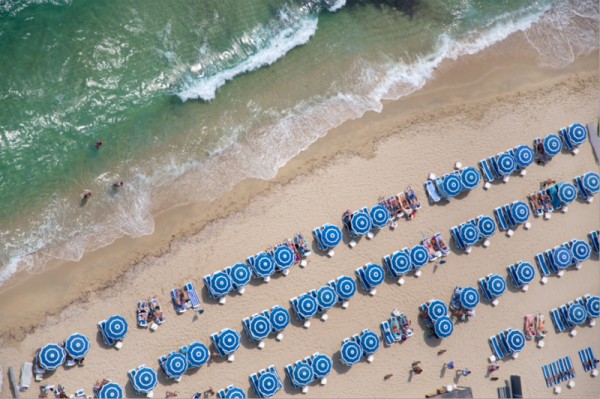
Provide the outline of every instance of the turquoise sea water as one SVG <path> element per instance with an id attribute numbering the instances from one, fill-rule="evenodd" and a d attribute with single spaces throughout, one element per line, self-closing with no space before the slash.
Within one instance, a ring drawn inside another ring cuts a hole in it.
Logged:
<path id="1" fill-rule="evenodd" d="M 123 235 L 138 236 L 153 232 L 153 211 L 189 202 L 214 200 L 245 177 L 271 179 L 280 167 L 331 128 L 368 110 L 381 110 L 381 100 L 399 98 L 423 87 L 441 61 L 475 53 L 520 30 L 538 52 L 541 65 L 561 67 L 598 48 L 598 5 L 596 1 L 448 0 L 321 0 L 215 0 L 193 1 L 24 0 L 0 2 L 0 285 L 18 270 L 39 271 L 50 258 L 79 259 L 85 251 L 104 246 Z M 82 207 L 78 195 L 86 188 L 93 192 L 92 200 Z M 120 179 L 126 183 L 118 193 L 110 185 Z M 93 145 L 98 139 L 105 143 L 98 152 Z"/>

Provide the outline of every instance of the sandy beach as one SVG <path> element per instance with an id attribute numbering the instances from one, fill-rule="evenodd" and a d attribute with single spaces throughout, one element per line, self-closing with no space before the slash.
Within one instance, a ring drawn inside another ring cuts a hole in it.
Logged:
<path id="1" fill-rule="evenodd" d="M 540 71 L 526 58 L 503 62 L 484 52 L 448 69 L 446 78 L 435 81 L 421 92 L 386 105 L 382 113 L 368 113 L 363 118 L 343 124 L 283 168 L 272 182 L 246 181 L 216 204 L 197 204 L 167 212 L 158 217 L 155 235 L 135 240 L 125 239 L 85 257 L 82 262 L 58 265 L 52 270 L 5 287 L 0 295 L 0 360 L 6 369 L 31 360 L 36 349 L 51 341 L 59 343 L 76 331 L 91 337 L 93 345 L 83 367 L 60 369 L 47 377 L 42 384 L 65 384 L 70 393 L 83 387 L 90 395 L 94 381 L 106 377 L 125 386 L 127 397 L 138 397 L 127 378 L 127 371 L 143 363 L 158 369 L 157 358 L 194 341 L 209 343 L 209 335 L 226 327 L 242 331 L 241 319 L 278 304 L 288 308 L 290 298 L 320 286 L 341 275 L 355 276 L 355 269 L 369 262 L 381 263 L 382 257 L 440 231 L 449 240 L 449 228 L 481 214 L 491 215 L 494 208 L 517 199 L 522 201 L 547 178 L 566 182 L 599 166 L 588 142 L 576 157 L 564 152 L 546 166 L 531 165 L 525 177 L 512 176 L 508 184 L 496 184 L 488 191 L 479 188 L 446 204 L 428 206 L 422 185 L 430 171 L 441 175 L 451 170 L 456 160 L 473 167 L 479 160 L 553 132 L 572 123 L 598 121 L 598 52 L 561 71 Z M 254 396 L 247 376 L 274 363 L 283 379 L 284 366 L 319 351 L 334 358 L 334 369 L 326 386 L 312 385 L 306 397 L 420 397 L 448 384 L 471 387 L 475 397 L 497 397 L 496 391 L 510 375 L 521 375 L 524 397 L 550 397 L 540 367 L 568 354 L 574 361 L 577 374 L 575 389 L 563 388 L 562 397 L 599 397 L 598 381 L 583 372 L 576 351 L 591 346 L 600 354 L 599 327 L 581 327 L 576 337 L 553 332 L 548 311 L 586 293 L 600 295 L 598 257 L 595 253 L 578 271 L 572 270 L 542 286 L 537 277 L 527 293 L 510 288 L 495 308 L 482 302 L 473 320 L 456 324 L 453 336 L 443 341 L 427 337 L 430 332 L 418 318 L 418 306 L 434 297 L 448 302 L 455 286 L 476 286 L 478 279 L 490 273 L 506 274 L 506 266 L 520 260 L 532 262 L 535 254 L 574 238 L 587 240 L 587 232 L 598 228 L 600 211 L 596 202 L 575 201 L 566 214 L 555 213 L 550 220 L 533 219 L 529 232 L 519 227 L 512 238 L 498 233 L 489 248 L 475 247 L 469 256 L 453 249 L 445 264 L 428 264 L 420 278 L 409 277 L 402 288 L 388 278 L 373 297 L 359 289 L 348 309 L 333 308 L 326 323 L 315 319 L 308 330 L 293 320 L 281 342 L 269 338 L 261 351 L 242 332 L 242 344 L 234 363 L 218 360 L 185 375 L 180 383 L 173 383 L 160 371 L 155 397 L 164 397 L 166 391 L 177 391 L 182 398 L 211 387 L 217 390 L 233 383 Z M 230 295 L 223 307 L 208 297 L 201 277 L 236 263 L 301 231 L 308 238 L 313 228 L 329 222 L 340 226 L 342 212 L 375 205 L 379 196 L 394 194 L 408 185 L 414 186 L 424 205 L 414 221 L 400 220 L 397 230 L 382 229 L 372 240 L 362 239 L 353 250 L 342 244 L 331 259 L 314 250 L 305 269 L 295 267 L 287 277 L 275 276 L 269 284 L 252 282 L 244 295 Z M 339 362 L 340 341 L 367 328 L 379 333 L 379 325 L 396 308 L 409 314 L 416 334 L 408 342 L 379 350 L 372 365 L 362 361 L 349 369 Z M 544 312 L 549 331 L 542 350 L 529 341 L 518 359 L 501 361 L 495 383 L 486 375 L 490 350 L 487 338 L 509 327 L 522 329 L 524 314 Z M 169 291 L 189 281 L 201 287 L 205 313 L 198 317 L 189 312 L 178 316 L 171 307 Z M 113 314 L 123 314 L 131 328 L 120 352 L 104 346 L 95 324 Z M 160 300 L 168 320 L 155 333 L 135 326 L 135 303 L 154 296 Z M 473 374 L 459 378 L 443 364 L 454 360 L 457 369 L 469 368 Z M 300 395 L 284 377 L 284 388 L 276 397 Z M 408 372 L 413 361 L 421 361 L 422 374 L 413 376 Z M 36 397 L 39 384 L 34 384 L 23 396 Z M 12 396 L 6 382 L 0 396 Z"/>

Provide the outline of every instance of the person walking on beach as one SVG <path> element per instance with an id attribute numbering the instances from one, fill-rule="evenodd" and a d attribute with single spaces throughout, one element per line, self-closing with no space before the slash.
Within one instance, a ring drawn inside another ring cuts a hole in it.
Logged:
<path id="1" fill-rule="evenodd" d="M 389 378 L 393 377 L 393 374 L 388 374 L 384 376 L 384 380 L 388 380 Z"/>
<path id="2" fill-rule="evenodd" d="M 444 349 L 441 349 L 443 350 L 439 350 L 437 354 L 438 354 L 438 356 L 442 355 L 443 354 L 448 350 Z"/>
<path id="3" fill-rule="evenodd" d="M 411 367 L 413 372 L 418 375 L 419 374 L 421 374 L 423 370 L 419 365 L 422 362 L 418 361 L 416 361 L 412 363 Z"/>
<path id="4" fill-rule="evenodd" d="M 118 188 L 122 187 L 123 185 L 123 181 L 120 181 L 113 183 L 113 188 L 117 189 Z"/>
<path id="5" fill-rule="evenodd" d="M 451 361 L 447 363 L 448 370 L 449 369 L 454 369 L 455 366 L 454 361 Z"/>
<path id="6" fill-rule="evenodd" d="M 488 371 L 490 374 L 499 369 L 500 367 L 500 365 L 496 363 L 493 363 L 488 367 Z"/>
<path id="7" fill-rule="evenodd" d="M 465 368 L 466 369 L 457 370 L 457 374 L 462 374 L 462 376 L 467 376 L 472 372 L 469 369 Z"/>

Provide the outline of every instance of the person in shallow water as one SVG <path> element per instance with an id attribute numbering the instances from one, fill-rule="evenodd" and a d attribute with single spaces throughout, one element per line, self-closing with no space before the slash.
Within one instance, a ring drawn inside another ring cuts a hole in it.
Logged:
<path id="1" fill-rule="evenodd" d="M 80 196 L 82 201 L 85 201 L 92 197 L 92 193 L 91 191 L 86 189 Z"/>
<path id="2" fill-rule="evenodd" d="M 95 143 L 95 147 L 98 151 L 100 149 L 103 144 L 103 141 L 100 140 Z"/>

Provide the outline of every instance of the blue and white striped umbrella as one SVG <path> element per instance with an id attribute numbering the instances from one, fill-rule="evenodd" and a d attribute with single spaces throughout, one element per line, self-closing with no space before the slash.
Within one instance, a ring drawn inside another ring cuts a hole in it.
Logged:
<path id="1" fill-rule="evenodd" d="M 554 263 L 558 268 L 563 269 L 568 267 L 572 264 L 573 258 L 571 251 L 564 247 L 560 246 L 554 250 L 553 255 L 553 259 Z"/>
<path id="2" fill-rule="evenodd" d="M 530 216 L 530 210 L 528 206 L 524 202 L 520 201 L 516 201 L 511 207 L 511 214 L 514 220 L 517 224 L 521 224 L 526 222 Z"/>
<path id="3" fill-rule="evenodd" d="M 578 304 L 574 304 L 569 307 L 568 313 L 568 317 L 572 324 L 580 325 L 582 324 L 586 321 L 587 317 L 587 313 L 586 310 L 582 305 Z"/>
<path id="4" fill-rule="evenodd" d="M 176 379 L 182 376 L 187 371 L 188 363 L 187 358 L 182 354 L 178 352 L 174 352 L 169 354 L 166 359 L 162 365 L 163 370 L 168 377 L 172 379 Z"/>
<path id="5" fill-rule="evenodd" d="M 197 368 L 202 366 L 208 362 L 210 356 L 210 352 L 207 346 L 203 343 L 193 342 L 188 348 L 186 353 L 186 357 L 188 362 L 188 366 Z"/>
<path id="6" fill-rule="evenodd" d="M 388 210 L 384 207 L 380 205 L 375 205 L 370 211 L 370 216 L 372 220 L 373 226 L 378 227 L 376 228 L 381 228 L 385 227 L 388 223 L 390 219 L 390 214 Z"/>
<path id="7" fill-rule="evenodd" d="M 472 167 L 467 167 L 461 171 L 461 181 L 464 188 L 468 190 L 472 190 L 479 185 L 481 179 L 481 175 L 479 171 Z"/>
<path id="8" fill-rule="evenodd" d="M 479 304 L 480 300 L 480 294 L 475 288 L 471 287 L 467 287 L 462 290 L 460 297 L 460 301 L 463 308 L 470 310 L 475 308 Z"/>
<path id="9" fill-rule="evenodd" d="M 347 364 L 345 365 L 351 366 L 355 364 L 362 358 L 363 354 L 363 349 L 355 342 L 350 340 L 345 342 L 342 346 L 340 353 L 341 353 L 341 357 L 342 363 Z"/>
<path id="10" fill-rule="evenodd" d="M 46 344 L 40 351 L 38 355 L 38 360 L 41 367 L 46 370 L 51 371 L 56 369 L 63 364 L 66 358 L 66 352 L 62 347 L 57 344 Z"/>
<path id="11" fill-rule="evenodd" d="M 566 205 L 570 204 L 576 199 L 577 195 L 577 190 L 574 185 L 573 185 L 569 183 L 564 183 L 562 184 L 561 184 L 558 190 L 558 197 L 562 203 Z"/>
<path id="12" fill-rule="evenodd" d="M 583 184 L 584 188 L 592 194 L 596 194 L 599 192 L 600 188 L 600 177 L 597 173 L 593 172 L 589 172 L 583 176 Z"/>
<path id="13" fill-rule="evenodd" d="M 270 321 L 272 326 L 275 331 L 282 331 L 289 325 L 290 321 L 290 315 L 288 310 L 283 308 L 279 306 L 275 306 L 269 314 Z"/>
<path id="14" fill-rule="evenodd" d="M 102 386 L 99 392 L 98 397 L 100 399 L 121 399 L 125 397 L 123 389 L 120 385 L 116 383 L 111 382 Z"/>
<path id="15" fill-rule="evenodd" d="M 448 197 L 454 197 L 461 193 L 463 187 L 461 181 L 455 174 L 450 174 L 446 176 L 445 175 L 442 186 L 444 191 Z"/>
<path id="16" fill-rule="evenodd" d="M 379 350 L 380 344 L 380 339 L 378 335 L 368 329 L 367 331 L 363 332 L 360 338 L 360 344 L 365 354 L 370 355 L 375 353 Z"/>
<path id="17" fill-rule="evenodd" d="M 257 389 L 258 387 L 260 397 L 269 398 L 273 396 L 278 392 L 281 387 L 281 384 L 278 377 L 275 373 L 269 371 L 262 374 L 258 380 Z"/>
<path id="18" fill-rule="evenodd" d="M 511 330 L 506 336 L 507 347 L 514 352 L 520 352 L 525 347 L 525 343 L 526 339 L 524 333 L 519 330 Z"/>
<path id="19" fill-rule="evenodd" d="M 65 343 L 65 350 L 72 358 L 76 360 L 84 358 L 89 351 L 90 347 L 90 342 L 88 337 L 79 333 L 75 333 L 68 337 Z"/>
<path id="20" fill-rule="evenodd" d="M 403 251 L 396 251 L 392 256 L 390 261 L 390 265 L 394 272 L 401 275 L 408 273 L 411 269 L 411 264 L 410 257 Z"/>
<path id="21" fill-rule="evenodd" d="M 448 316 L 444 316 L 435 321 L 434 327 L 434 331 L 437 337 L 441 339 L 446 338 L 452 335 L 454 328 L 452 321 Z"/>
<path id="22" fill-rule="evenodd" d="M 314 374 L 318 378 L 324 378 L 328 376 L 331 372 L 332 368 L 332 359 L 328 356 L 324 354 L 317 354 L 312 360 L 312 366 Z"/>
<path id="23" fill-rule="evenodd" d="M 589 259 L 591 253 L 591 249 L 590 245 L 586 242 L 581 240 L 575 240 L 571 246 L 571 251 L 574 258 L 578 262 L 583 262 Z"/>
<path id="24" fill-rule="evenodd" d="M 342 238 L 342 233 L 341 229 L 337 226 L 333 225 L 325 225 L 321 233 L 321 240 L 324 245 L 329 248 L 332 248 L 336 246 L 341 242 Z"/>
<path id="25" fill-rule="evenodd" d="M 544 139 L 543 147 L 544 146 L 545 153 L 553 157 L 554 156 L 558 154 L 562 149 L 562 143 L 560 139 L 557 135 L 551 134 Z"/>
<path id="26" fill-rule="evenodd" d="M 587 130 L 582 124 L 576 123 L 571 125 L 568 130 L 567 135 L 570 141 L 575 145 L 579 145 L 585 142 L 587 138 Z"/>
<path id="27" fill-rule="evenodd" d="M 312 295 L 306 294 L 301 296 L 298 300 L 297 305 L 297 310 L 298 316 L 303 319 L 309 319 L 315 316 L 317 312 L 318 308 L 318 304 L 316 299 Z"/>
<path id="28" fill-rule="evenodd" d="M 273 258 L 268 254 L 264 253 L 261 253 L 255 257 L 254 270 L 256 275 L 262 278 L 267 277 L 272 275 L 275 269 L 275 262 Z"/>
<path id="29" fill-rule="evenodd" d="M 238 288 L 246 286 L 250 282 L 252 275 L 251 269 L 244 263 L 236 263 L 231 269 L 230 273 L 230 277 L 234 286 Z"/>
<path id="30" fill-rule="evenodd" d="M 248 398 L 244 390 L 238 387 L 230 387 L 232 388 L 228 388 L 225 394 L 224 398 L 227 399 L 244 399 Z"/>
<path id="31" fill-rule="evenodd" d="M 429 253 L 425 247 L 421 245 L 417 245 L 411 249 L 410 254 L 410 259 L 412 264 L 414 268 L 418 268 L 422 267 L 428 263 L 430 259 Z"/>
<path id="32" fill-rule="evenodd" d="M 369 216 L 364 212 L 360 211 L 353 214 L 351 222 L 351 227 L 355 234 L 360 235 L 365 235 L 371 230 L 372 226 L 372 222 Z"/>
<path id="33" fill-rule="evenodd" d="M 522 284 L 528 284 L 532 282 L 535 276 L 535 270 L 531 263 L 526 262 L 522 262 L 517 266 L 516 271 L 516 275 L 519 280 Z"/>
<path id="34" fill-rule="evenodd" d="M 484 237 L 489 238 L 493 236 L 495 234 L 497 227 L 496 223 L 491 217 L 487 216 L 482 216 L 478 221 L 478 227 L 479 231 Z"/>
<path id="35" fill-rule="evenodd" d="M 469 222 L 464 224 L 460 227 L 460 233 L 461 239 L 465 244 L 467 246 L 471 246 L 477 243 L 479 239 L 479 232 L 476 228 L 472 223 Z"/>
<path id="36" fill-rule="evenodd" d="M 498 156 L 497 161 L 498 169 L 501 174 L 505 176 L 511 174 L 516 168 L 516 163 L 514 158 L 511 154 L 507 153 L 503 153 Z"/>
<path id="37" fill-rule="evenodd" d="M 105 327 L 105 333 L 107 337 L 113 340 L 121 340 L 125 338 L 128 330 L 128 324 L 124 317 L 119 315 L 112 315 L 107 321 Z"/>
<path id="38" fill-rule="evenodd" d="M 429 305 L 428 310 L 428 314 L 431 320 L 434 321 L 442 317 L 447 316 L 448 312 L 448 308 L 445 303 L 439 300 L 433 300 Z"/>
<path id="39" fill-rule="evenodd" d="M 489 291 L 494 297 L 498 297 L 502 295 L 503 295 L 506 290 L 506 280 L 502 277 L 498 275 L 493 275 L 489 278 L 488 283 L 488 287 Z"/>
<path id="40" fill-rule="evenodd" d="M 385 277 L 385 273 L 383 269 L 380 265 L 371 263 L 366 266 L 365 271 L 365 280 L 368 285 L 372 287 L 379 286 L 383 281 Z"/>
<path id="41" fill-rule="evenodd" d="M 292 374 L 292 378 L 295 385 L 299 387 L 304 387 L 311 383 L 314 379 L 314 373 L 312 368 L 308 364 L 304 363 L 299 363 L 293 367 Z"/>
<path id="42" fill-rule="evenodd" d="M 515 160 L 518 166 L 522 168 L 526 168 L 533 162 L 534 158 L 534 153 L 532 149 L 528 146 L 521 145 L 516 148 L 514 152 L 515 152 Z"/>
<path id="43" fill-rule="evenodd" d="M 272 326 L 270 320 L 266 316 L 262 315 L 258 315 L 251 318 L 249 325 L 249 331 L 252 339 L 256 341 L 260 341 L 266 338 L 270 334 L 272 330 Z"/>
<path id="44" fill-rule="evenodd" d="M 322 309 L 327 310 L 333 307 L 338 301 L 338 297 L 334 289 L 329 286 L 322 286 L 317 292 L 317 300 L 319 305 Z"/>
<path id="45" fill-rule="evenodd" d="M 600 297 L 596 296 L 592 296 L 586 299 L 586 309 L 588 313 L 588 315 L 592 318 L 596 318 L 600 317 Z"/>
<path id="46" fill-rule="evenodd" d="M 217 338 L 217 344 L 219 347 L 221 354 L 228 355 L 233 353 L 239 349 L 240 343 L 241 338 L 239 333 L 231 329 L 226 329 L 220 333 Z"/>
<path id="47" fill-rule="evenodd" d="M 148 393 L 155 389 L 158 383 L 158 378 L 157 373 L 154 369 L 147 367 L 142 367 L 135 371 L 135 375 L 132 380 L 132 384 L 135 390 L 139 393 Z"/>
<path id="48" fill-rule="evenodd" d="M 232 281 L 229 275 L 221 271 L 214 273 L 210 280 L 209 289 L 213 297 L 221 297 L 228 294 L 232 289 Z"/>
<path id="49" fill-rule="evenodd" d="M 343 276 L 338 279 L 336 285 L 336 289 L 338 296 L 344 300 L 348 300 L 352 298 L 356 293 L 357 287 L 355 280 L 347 276 Z"/>
<path id="50" fill-rule="evenodd" d="M 282 269 L 287 269 L 293 265 L 295 261 L 295 255 L 291 248 L 286 245 L 283 245 L 278 247 L 275 251 L 274 255 L 274 259 L 277 265 Z"/>

